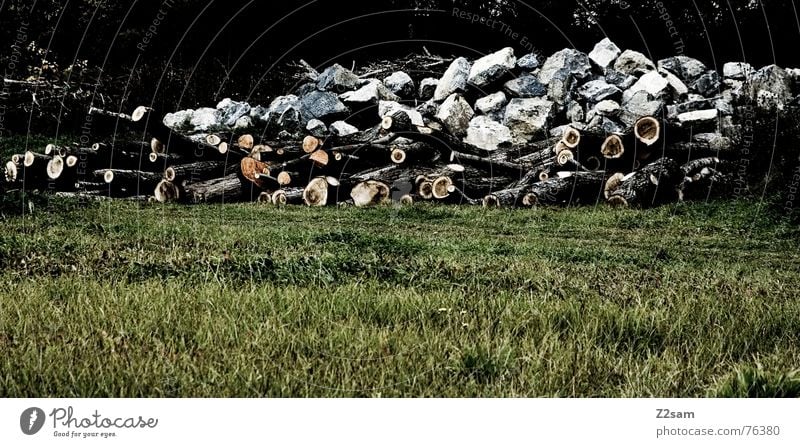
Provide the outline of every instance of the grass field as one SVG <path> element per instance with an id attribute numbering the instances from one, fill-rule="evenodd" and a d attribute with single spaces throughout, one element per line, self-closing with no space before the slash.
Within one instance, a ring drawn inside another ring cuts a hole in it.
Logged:
<path id="1" fill-rule="evenodd" d="M 509 211 L 421 206 L 410 209 L 278 209 L 247 205 L 189 207 L 105 203 L 84 207 L 38 201 L 32 216 L 6 215 L 0 241 L 0 396 L 221 396 L 660 396 L 800 396 L 800 257 L 798 228 L 774 220 L 757 205 L 741 203 L 686 205 L 643 211 L 596 209 Z"/>

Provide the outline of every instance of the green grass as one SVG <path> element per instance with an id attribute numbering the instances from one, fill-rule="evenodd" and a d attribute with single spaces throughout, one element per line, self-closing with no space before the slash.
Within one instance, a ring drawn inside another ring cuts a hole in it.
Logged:
<path id="1" fill-rule="evenodd" d="M 799 229 L 774 220 L 758 206 L 741 203 L 686 205 L 641 211 L 592 208 L 561 210 L 507 211 L 425 206 L 408 209 L 279 209 L 249 205 L 194 207 L 105 203 L 85 208 L 40 200 L 31 215 L 6 217 L 0 242 L 0 396 L 578 396 L 636 397 L 741 396 L 800 396 L 800 301 Z"/>

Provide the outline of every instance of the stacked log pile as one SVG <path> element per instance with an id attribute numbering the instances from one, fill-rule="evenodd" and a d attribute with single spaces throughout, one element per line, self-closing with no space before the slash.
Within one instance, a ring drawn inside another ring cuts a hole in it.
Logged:
<path id="1" fill-rule="evenodd" d="M 517 58 L 509 47 L 474 61 L 421 56 L 422 66 L 447 68 L 436 77 L 414 79 L 404 72 L 383 73 L 373 65 L 360 75 L 337 64 L 319 72 L 303 62 L 306 72 L 294 94 L 277 97 L 267 108 L 227 99 L 216 106 L 165 114 L 144 105 L 127 114 L 91 109 L 90 114 L 145 136 L 134 141 L 104 141 L 92 145 L 49 146 L 40 153 L 31 151 L 16 155 L 6 164 L 5 179 L 13 187 L 50 190 L 82 197 L 142 198 L 160 202 L 201 203 L 252 201 L 274 204 L 370 206 L 394 202 L 406 205 L 424 201 L 492 207 L 520 207 L 607 203 L 619 206 L 649 206 L 684 200 L 705 200 L 732 194 L 743 136 L 742 104 L 776 111 L 790 106 L 796 92 L 797 71 L 771 66 L 757 70 L 744 63 L 725 63 L 722 75 L 690 57 L 678 56 L 654 62 L 636 51 L 622 51 L 607 38 L 587 54 L 569 48 L 540 61 L 534 53 Z"/>

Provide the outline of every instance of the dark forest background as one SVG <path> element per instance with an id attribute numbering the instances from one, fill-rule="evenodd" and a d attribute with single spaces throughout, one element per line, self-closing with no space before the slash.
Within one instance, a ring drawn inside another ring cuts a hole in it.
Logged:
<path id="1" fill-rule="evenodd" d="M 794 43 L 800 35 L 795 5 L 789 0 L 735 0 L 697 2 L 693 0 L 626 2 L 618 0 L 561 1 L 557 0 L 490 0 L 377 0 L 369 2 L 315 1 L 201 0 L 135 0 L 125 1 L 89 0 L 0 0 L 0 36 L 5 77 L 47 76 L 90 84 L 98 82 L 95 100 L 110 101 L 122 107 L 153 102 L 165 110 L 208 105 L 226 96 L 265 103 L 286 88 L 286 63 L 302 58 L 318 68 L 336 61 L 348 66 L 379 58 L 385 59 L 420 51 L 423 45 L 434 54 L 476 56 L 507 46 L 513 46 L 521 56 L 530 46 L 543 56 L 568 46 L 589 52 L 594 43 L 607 35 L 622 48 L 636 49 L 656 59 L 682 53 L 719 67 L 726 61 L 743 60 L 759 66 L 775 63 L 784 66 L 800 65 Z M 494 28 L 456 16 L 453 8 L 504 23 Z"/>

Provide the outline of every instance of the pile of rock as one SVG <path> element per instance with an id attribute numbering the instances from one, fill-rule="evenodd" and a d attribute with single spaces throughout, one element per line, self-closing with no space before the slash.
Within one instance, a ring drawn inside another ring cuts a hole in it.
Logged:
<path id="1" fill-rule="evenodd" d="M 567 48 L 543 59 L 532 53 L 518 58 L 510 47 L 471 61 L 462 57 L 454 59 L 440 76 L 416 78 L 400 70 L 380 79 L 358 74 L 337 64 L 318 72 L 310 69 L 305 82 L 289 95 L 276 97 L 267 107 L 226 99 L 215 107 L 172 112 L 148 126 L 154 137 L 152 158 L 172 164 L 191 162 L 187 141 L 200 141 L 211 152 L 242 164 L 239 177 L 246 189 L 255 187 L 262 198 L 294 188 L 289 196 L 313 205 L 352 201 L 359 205 L 390 201 L 437 200 L 510 206 L 608 202 L 625 205 L 645 205 L 695 197 L 725 196 L 731 190 L 744 121 L 742 107 L 781 111 L 796 104 L 800 70 L 785 70 L 774 65 L 758 69 L 741 62 L 725 63 L 721 73 L 692 58 L 682 55 L 654 61 L 638 51 L 623 50 L 606 38 L 587 53 Z M 186 187 L 164 180 L 156 191 L 159 200 L 184 200 Z"/>

